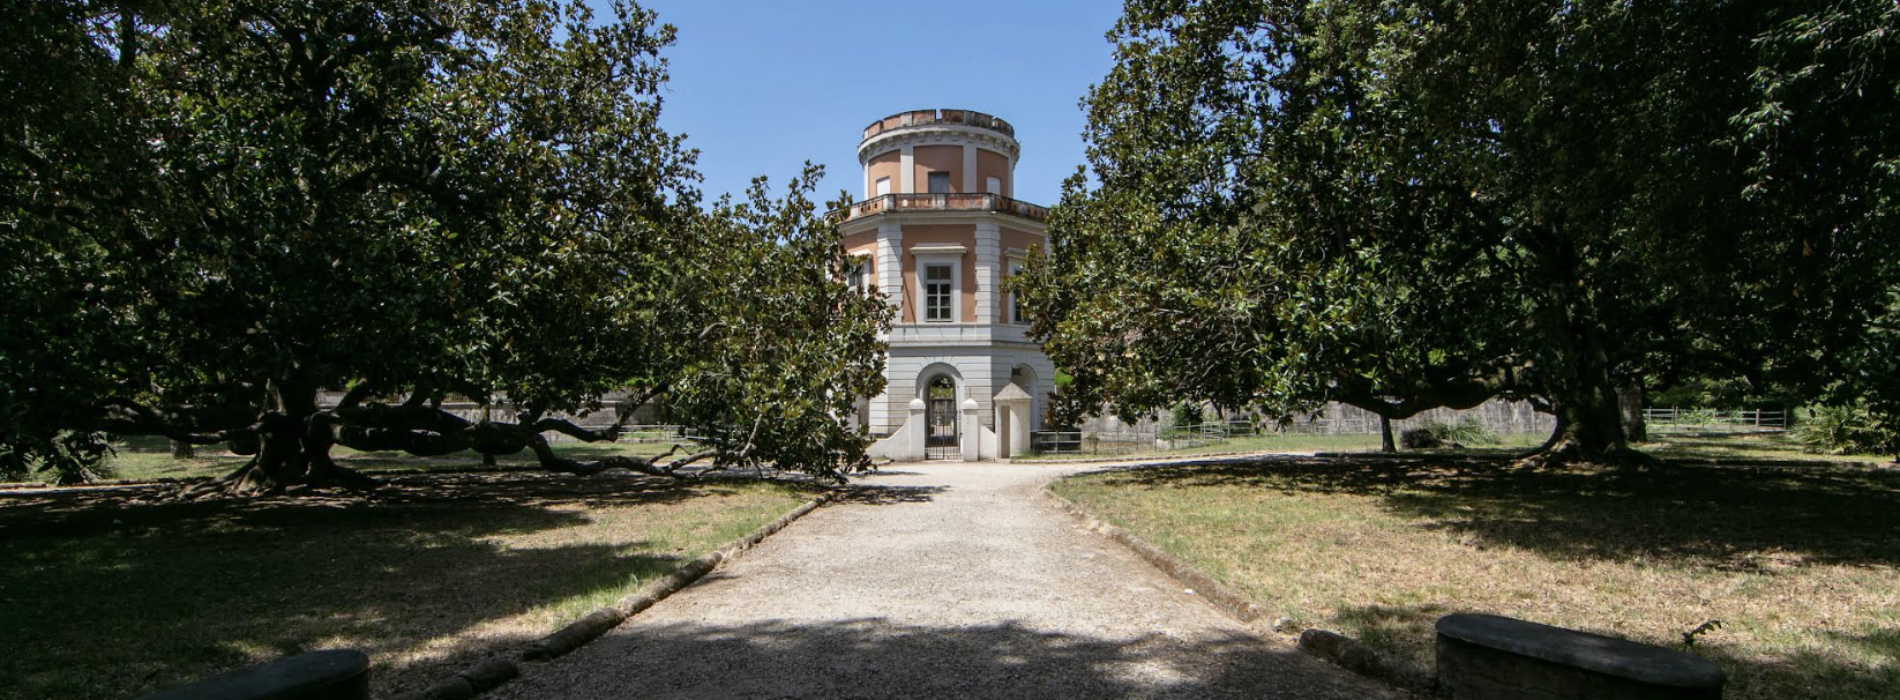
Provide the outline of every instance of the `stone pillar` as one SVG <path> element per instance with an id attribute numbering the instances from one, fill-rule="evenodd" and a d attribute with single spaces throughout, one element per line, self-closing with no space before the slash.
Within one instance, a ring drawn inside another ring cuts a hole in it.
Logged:
<path id="1" fill-rule="evenodd" d="M 975 224 L 975 272 L 977 279 L 975 283 L 976 323 L 998 323 L 1003 321 L 999 315 L 1001 256 L 999 225 L 993 221 L 985 221 Z"/>
<path id="2" fill-rule="evenodd" d="M 980 450 L 982 427 L 980 419 L 980 406 L 974 399 L 965 399 L 961 405 L 961 424 L 959 430 L 959 439 L 962 458 L 966 461 L 977 461 L 981 459 Z"/>
<path id="3" fill-rule="evenodd" d="M 1031 399 L 1026 394 L 1019 397 L 1006 397 L 1000 394 L 992 401 L 997 407 L 997 429 L 1000 452 L 999 457 L 1014 457 L 1029 452 L 1031 433 Z"/>
<path id="4" fill-rule="evenodd" d="M 908 456 L 908 461 L 923 460 L 927 454 L 927 442 L 930 429 L 926 422 L 926 406 L 924 400 L 920 398 L 913 398 L 908 405 L 908 419 L 903 428 L 911 433 L 905 438 L 910 448 Z"/>

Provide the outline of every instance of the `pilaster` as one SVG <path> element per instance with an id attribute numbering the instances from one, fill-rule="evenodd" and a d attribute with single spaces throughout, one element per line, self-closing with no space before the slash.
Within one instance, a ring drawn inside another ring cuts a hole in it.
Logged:
<path id="1" fill-rule="evenodd" d="M 916 193 L 914 178 L 914 149 L 912 145 L 906 144 L 900 148 L 900 192 L 906 194 Z"/>
<path id="2" fill-rule="evenodd" d="M 975 291 L 976 321 L 980 323 L 1000 323 L 999 309 L 1001 270 L 1000 226 L 993 221 L 975 223 L 975 257 L 976 286 Z"/>
<path id="3" fill-rule="evenodd" d="M 888 302 L 901 311 L 904 305 L 902 277 L 902 228 L 900 224 L 892 223 L 879 223 L 877 238 L 877 259 L 876 268 L 878 288 L 885 296 Z"/>
<path id="4" fill-rule="evenodd" d="M 983 191 L 978 188 L 977 161 L 977 147 L 973 144 L 967 143 L 962 146 L 962 158 L 963 180 L 961 191 L 965 193 L 975 193 Z"/>

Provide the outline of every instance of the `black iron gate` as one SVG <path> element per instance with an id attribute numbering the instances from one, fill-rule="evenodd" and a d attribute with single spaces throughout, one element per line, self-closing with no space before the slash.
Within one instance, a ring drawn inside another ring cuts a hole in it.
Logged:
<path id="1" fill-rule="evenodd" d="M 960 458 L 954 381 L 946 376 L 938 376 L 930 381 L 927 389 L 926 422 L 928 429 L 926 440 L 926 459 L 953 460 Z"/>

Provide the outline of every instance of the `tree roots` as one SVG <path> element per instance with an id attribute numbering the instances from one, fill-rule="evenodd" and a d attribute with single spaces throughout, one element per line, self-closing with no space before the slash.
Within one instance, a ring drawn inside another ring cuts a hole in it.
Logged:
<path id="1" fill-rule="evenodd" d="M 230 474 L 187 487 L 179 496 L 188 500 L 225 497 L 243 497 L 281 495 L 293 488 L 308 489 L 323 489 L 328 488 L 362 492 L 374 492 L 379 484 L 377 480 L 354 470 L 337 464 L 334 460 L 326 456 L 311 456 L 300 474 L 281 461 L 274 465 L 269 465 L 261 458 L 255 458 Z"/>
<path id="2" fill-rule="evenodd" d="M 1520 457 L 1516 462 L 1516 466 L 1523 468 L 1547 470 L 1586 466 L 1622 469 L 1645 469 L 1662 465 L 1663 461 L 1653 456 L 1626 446 L 1617 446 L 1600 450 L 1587 450 L 1578 442 L 1568 439 L 1561 439 L 1550 442 L 1536 450 Z"/>

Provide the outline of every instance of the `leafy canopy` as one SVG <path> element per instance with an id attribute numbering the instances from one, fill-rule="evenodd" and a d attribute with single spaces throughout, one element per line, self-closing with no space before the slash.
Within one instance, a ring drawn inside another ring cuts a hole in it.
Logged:
<path id="1" fill-rule="evenodd" d="M 1050 221 L 1055 256 L 1038 263 L 1025 290 L 1050 355 L 1076 377 L 1066 394 L 1073 413 L 1106 403 L 1135 414 L 1187 398 L 1283 415 L 1335 399 L 1398 418 L 1435 406 L 1467 407 L 1493 397 L 1526 398 L 1559 417 L 1558 453 L 1599 459 L 1624 449 L 1615 393 L 1626 384 L 1708 376 L 1780 383 L 1813 391 L 1850 361 L 1894 286 L 1894 75 L 1895 7 L 1879 1 L 1643 3 L 1131 0 L 1114 32 L 1117 65 L 1087 99 L 1090 182 L 1078 174 Z"/>
<path id="2" fill-rule="evenodd" d="M 24 301 L 0 311 L 1 467 L 12 474 L 57 467 L 77 476 L 93 461 L 74 449 L 109 434 L 157 434 L 188 443 L 228 442 L 257 459 L 233 480 L 239 490 L 302 483 L 363 483 L 327 458 L 332 444 L 423 453 L 536 451 L 549 468 L 586 472 L 613 466 L 672 473 L 651 459 L 574 463 L 549 451 L 542 431 L 606 440 L 614 431 L 583 430 L 560 415 L 599 408 L 602 395 L 626 388 L 631 404 L 663 399 L 708 448 L 672 464 L 770 462 L 832 475 L 862 465 L 864 440 L 837 421 L 853 395 L 877 389 L 877 333 L 888 312 L 844 289 L 840 238 L 807 199 L 816 170 L 801 173 L 781 200 L 768 197 L 761 181 L 744 203 L 701 202 L 691 149 L 658 126 L 671 30 L 635 4 L 616 2 L 603 20 L 582 3 L 532 0 L 375 0 L 161 2 L 25 2 L 7 27 L 0 220 L 8 221 L 0 293 Z M 468 421 L 437 409 L 453 396 L 506 407 L 489 420 Z"/>

